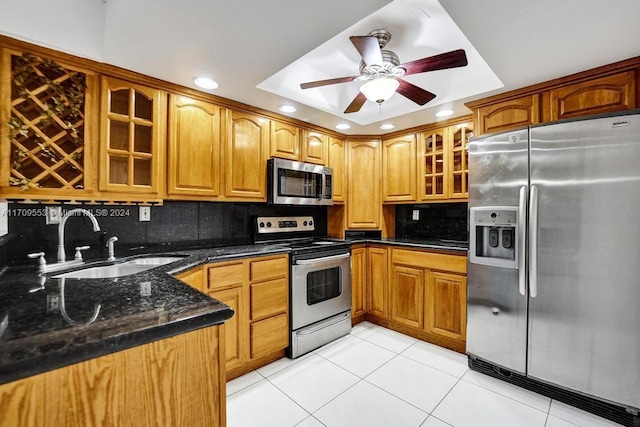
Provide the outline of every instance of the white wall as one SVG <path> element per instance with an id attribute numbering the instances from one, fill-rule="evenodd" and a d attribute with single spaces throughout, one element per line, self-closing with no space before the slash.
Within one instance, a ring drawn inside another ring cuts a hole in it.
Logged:
<path id="1" fill-rule="evenodd" d="M 99 60 L 103 59 L 104 32 L 106 3 L 101 0 L 0 0 L 0 34 L 5 35 L 81 56 Z"/>

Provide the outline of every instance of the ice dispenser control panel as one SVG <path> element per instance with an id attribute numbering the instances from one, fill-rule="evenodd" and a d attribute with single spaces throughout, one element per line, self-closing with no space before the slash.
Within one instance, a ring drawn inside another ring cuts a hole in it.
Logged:
<path id="1" fill-rule="evenodd" d="M 493 206 L 491 207 L 476 207 L 470 209 L 470 261 L 474 263 L 507 268 L 517 268 L 517 254 L 518 207 Z"/>

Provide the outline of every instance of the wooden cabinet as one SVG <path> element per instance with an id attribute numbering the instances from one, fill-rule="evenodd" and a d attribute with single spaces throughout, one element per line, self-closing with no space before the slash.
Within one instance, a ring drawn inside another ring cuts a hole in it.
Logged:
<path id="1" fill-rule="evenodd" d="M 0 48 L 0 198 L 15 199 L 71 199 L 90 198 L 97 190 L 97 173 L 96 162 L 98 146 L 99 112 L 99 77 L 94 73 L 36 55 Z"/>
<path id="2" fill-rule="evenodd" d="M 168 183 L 167 193 L 171 195 L 204 196 L 210 198 L 216 198 L 221 195 L 221 182 L 220 117 L 220 108 L 213 104 L 195 100 L 186 97 L 170 94 L 169 116 Z"/>
<path id="3" fill-rule="evenodd" d="M 227 379 L 231 379 L 284 356 L 284 350 L 289 344 L 288 310 L 289 300 L 289 264 L 287 255 L 268 256 L 214 263 L 181 273 L 176 277 L 234 309 L 234 316 L 224 324 L 225 331 L 226 367 Z"/>
<path id="4" fill-rule="evenodd" d="M 289 338 L 288 308 L 289 302 L 289 265 L 287 256 L 267 257 L 249 260 L 249 295 L 250 341 L 250 358 L 255 360 L 269 355 L 288 346 Z"/>
<path id="5" fill-rule="evenodd" d="M 423 327 L 424 289 L 425 285 L 424 280 L 424 269 L 400 265 L 393 263 L 391 267 L 391 308 L 390 319 L 398 323 L 415 328 L 422 329 Z"/>
<path id="6" fill-rule="evenodd" d="M 534 94 L 527 96 L 507 100 L 478 108 L 474 115 L 474 120 L 476 121 L 475 128 L 478 134 L 494 133 L 538 123 L 540 122 L 540 94 Z"/>
<path id="7" fill-rule="evenodd" d="M 95 426 L 189 426 L 198 427 L 226 425 L 226 383 L 224 371 L 224 347 L 221 341 L 223 326 L 211 326 L 160 340 L 0 385 L 0 410 L 3 426 L 68 426 L 72 427 Z"/>
<path id="8" fill-rule="evenodd" d="M 327 166 L 333 169 L 333 203 L 344 203 L 345 199 L 345 194 L 347 186 L 347 169 L 345 160 L 346 156 L 345 151 L 345 140 L 333 137 L 329 137 L 329 145 Z"/>
<path id="9" fill-rule="evenodd" d="M 408 202 L 417 200 L 417 177 L 416 138 L 415 134 L 408 135 L 382 141 L 382 194 L 383 202 Z"/>
<path id="10" fill-rule="evenodd" d="M 176 278 L 184 282 L 190 286 L 204 293 L 206 287 L 205 282 L 205 273 L 203 267 L 197 267 L 177 275 Z"/>
<path id="11" fill-rule="evenodd" d="M 420 199 L 424 201 L 433 200 L 442 200 L 448 198 L 448 185 L 447 174 L 445 170 L 448 158 L 448 128 L 439 128 L 421 133 L 420 150 Z"/>
<path id="12" fill-rule="evenodd" d="M 368 312 L 385 319 L 389 317 L 388 312 L 389 287 L 388 286 L 388 249 L 381 247 L 368 247 L 367 250 L 367 305 L 366 307 Z"/>
<path id="13" fill-rule="evenodd" d="M 272 120 L 270 124 L 270 156 L 299 161 L 301 157 L 300 142 L 301 136 L 301 132 L 298 127 Z"/>
<path id="14" fill-rule="evenodd" d="M 302 150 L 302 161 L 312 163 L 324 165 L 327 165 L 328 149 L 328 145 L 329 137 L 326 135 L 315 131 L 305 130 L 303 131 Z"/>
<path id="15" fill-rule="evenodd" d="M 380 183 L 381 159 L 381 142 L 377 140 L 355 141 L 357 140 L 347 141 L 348 185 L 347 201 L 346 206 L 347 228 L 354 229 L 381 229 L 381 216 L 382 216 Z"/>
<path id="16" fill-rule="evenodd" d="M 351 253 L 351 281 L 352 303 L 351 311 L 352 321 L 354 324 L 361 321 L 366 311 L 365 308 L 367 280 L 367 249 L 363 246 L 358 247 L 353 247 Z"/>
<path id="17" fill-rule="evenodd" d="M 396 248 L 391 248 L 389 284 L 391 299 L 390 303 L 391 309 L 388 326 L 410 334 L 415 333 L 418 337 L 458 351 L 464 351 L 466 336 L 466 256 Z"/>
<path id="18" fill-rule="evenodd" d="M 456 340 L 465 341 L 466 337 L 466 279 L 465 275 L 439 272 L 429 272 L 427 275 L 427 280 L 425 304 L 425 327 L 428 332 Z"/>
<path id="19" fill-rule="evenodd" d="M 549 120 L 555 120 L 595 114 L 627 110 L 635 108 L 636 102 L 635 98 L 636 92 L 635 72 L 629 71 L 564 86 L 550 91 L 549 98 Z"/>
<path id="20" fill-rule="evenodd" d="M 266 162 L 269 156 L 269 120 L 250 114 L 231 110 L 227 110 L 225 160 L 225 194 L 226 198 L 250 201 L 266 201 Z"/>
<path id="21" fill-rule="evenodd" d="M 102 97 L 100 168 L 100 189 L 104 191 L 123 193 L 134 193 L 158 196 L 162 192 L 161 179 L 164 173 L 164 156 L 166 129 L 166 95 L 163 91 L 107 77 L 102 77 Z"/>
<path id="22" fill-rule="evenodd" d="M 468 141 L 473 135 L 473 130 L 469 122 L 450 127 L 450 147 L 448 151 L 449 159 L 447 174 L 448 178 L 448 195 L 449 199 L 468 199 Z"/>
<path id="23" fill-rule="evenodd" d="M 533 124 L 597 114 L 634 109 L 638 107 L 638 85 L 640 74 L 640 57 L 638 57 L 540 83 L 491 97 L 470 102 L 465 105 L 473 111 L 475 131 L 477 135 L 506 131 Z"/>

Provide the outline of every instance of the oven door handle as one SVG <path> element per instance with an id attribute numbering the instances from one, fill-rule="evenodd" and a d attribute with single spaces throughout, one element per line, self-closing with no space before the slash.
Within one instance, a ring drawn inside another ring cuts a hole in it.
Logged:
<path id="1" fill-rule="evenodd" d="M 329 322 L 323 323 L 312 329 L 298 332 L 297 335 L 302 336 L 311 334 L 319 331 L 325 328 L 344 321 L 350 317 L 350 313 L 345 313 L 344 315 L 337 319 L 333 319 L 333 320 Z"/>
<path id="2" fill-rule="evenodd" d="M 335 255 L 326 257 L 310 259 L 308 260 L 297 260 L 296 259 L 295 264 L 303 265 L 307 265 L 329 261 L 341 259 L 345 259 L 351 256 L 350 252 L 345 254 Z"/>

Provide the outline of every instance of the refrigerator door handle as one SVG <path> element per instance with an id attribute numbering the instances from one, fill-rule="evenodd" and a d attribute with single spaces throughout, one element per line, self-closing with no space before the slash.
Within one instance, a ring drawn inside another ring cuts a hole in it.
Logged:
<path id="1" fill-rule="evenodd" d="M 538 189 L 535 185 L 531 185 L 529 211 L 529 290 L 531 299 L 537 296 L 537 236 L 538 220 L 537 216 L 538 214 Z"/>
<path id="2" fill-rule="evenodd" d="M 517 252 L 518 260 L 518 277 L 519 291 L 522 296 L 526 296 L 526 267 L 525 263 L 526 257 L 526 212 L 527 190 L 527 186 L 521 186 L 519 194 L 518 227 L 518 254 Z"/>

